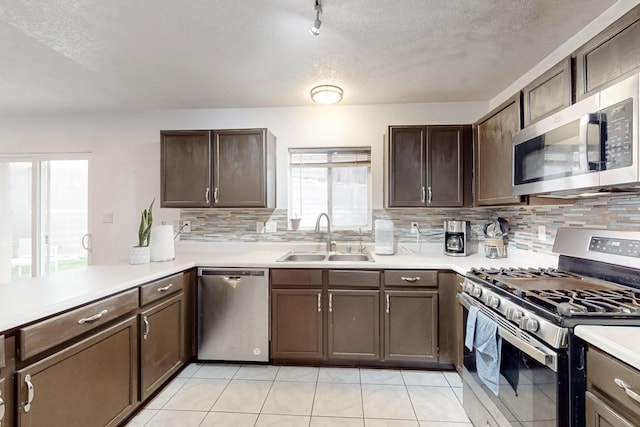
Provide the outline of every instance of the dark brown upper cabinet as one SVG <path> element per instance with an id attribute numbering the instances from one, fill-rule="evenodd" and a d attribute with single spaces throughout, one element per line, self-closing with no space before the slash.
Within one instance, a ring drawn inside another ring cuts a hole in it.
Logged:
<path id="1" fill-rule="evenodd" d="M 470 126 L 389 126 L 387 177 L 387 206 L 392 207 L 460 207 L 466 204 L 466 195 L 470 203 L 472 169 L 471 152 L 472 134 Z"/>
<path id="2" fill-rule="evenodd" d="M 576 59 L 576 101 L 581 100 L 598 91 L 612 84 L 629 76 L 640 69 L 640 6 L 637 6 L 576 51 L 574 55 Z"/>
<path id="3" fill-rule="evenodd" d="M 178 208 L 187 207 L 210 207 L 210 193 L 212 185 L 210 131 L 161 131 L 161 206 Z"/>
<path id="4" fill-rule="evenodd" d="M 512 135 L 522 128 L 521 99 L 521 92 L 518 93 L 474 124 L 475 132 L 475 150 L 476 156 L 475 175 L 475 197 L 477 206 L 489 206 L 521 203 L 522 197 L 512 195 Z"/>
<path id="5" fill-rule="evenodd" d="M 275 137 L 266 129 L 238 129 L 240 130 L 161 131 L 161 161 L 162 179 L 161 184 L 161 207 L 173 207 L 270 208 L 275 207 L 276 182 L 275 167 Z"/>
<path id="6" fill-rule="evenodd" d="M 525 127 L 562 109 L 571 105 L 572 101 L 572 85 L 571 58 L 569 57 L 556 65 L 528 85 L 523 90 L 523 101 L 524 123 Z"/>

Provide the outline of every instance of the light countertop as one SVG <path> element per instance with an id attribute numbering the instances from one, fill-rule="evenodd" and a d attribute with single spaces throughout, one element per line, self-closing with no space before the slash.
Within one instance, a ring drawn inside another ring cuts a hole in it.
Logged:
<path id="1" fill-rule="evenodd" d="M 319 268 L 378 269 L 445 269 L 464 274 L 473 267 L 557 267 L 557 256 L 540 254 L 516 249 L 509 250 L 507 259 L 486 259 L 482 252 L 465 257 L 452 257 L 442 254 L 442 244 L 424 244 L 419 248 L 409 244 L 400 247 L 397 254 L 389 256 L 373 255 L 375 262 L 354 262 L 332 261 L 310 262 L 276 262 L 277 259 L 289 251 L 319 250 L 324 246 L 313 244 L 279 243 L 228 243 L 176 242 L 176 260 L 139 265 L 120 264 L 114 265 L 98 265 L 52 273 L 47 276 L 0 284 L 0 333 L 40 319 L 193 267 Z"/>
<path id="2" fill-rule="evenodd" d="M 640 327 L 626 326 L 608 326 L 586 325 L 577 325 L 574 330 L 575 334 L 590 344 L 604 351 L 619 360 L 640 370 Z"/>

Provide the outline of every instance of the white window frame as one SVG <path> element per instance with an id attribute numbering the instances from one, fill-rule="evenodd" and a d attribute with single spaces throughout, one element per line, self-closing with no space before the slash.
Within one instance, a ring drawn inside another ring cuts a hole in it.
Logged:
<path id="1" fill-rule="evenodd" d="M 288 184 L 289 190 L 287 219 L 293 218 L 293 213 L 296 211 L 292 205 L 293 201 L 293 188 L 292 181 L 293 177 L 292 173 L 293 167 L 292 155 L 300 153 L 318 153 L 341 152 L 345 153 L 352 152 L 360 152 L 368 154 L 367 184 L 367 225 L 334 226 L 333 218 L 331 218 L 332 206 L 332 177 L 331 172 L 333 168 L 327 165 L 327 210 L 326 212 L 331 219 L 331 224 L 332 230 L 355 231 L 364 230 L 368 231 L 372 230 L 373 223 L 372 218 L 372 169 L 371 154 L 372 150 L 370 146 L 357 146 L 353 147 L 309 147 L 289 148 L 288 153 Z M 301 227 L 300 230 L 310 230 L 314 227 Z"/>

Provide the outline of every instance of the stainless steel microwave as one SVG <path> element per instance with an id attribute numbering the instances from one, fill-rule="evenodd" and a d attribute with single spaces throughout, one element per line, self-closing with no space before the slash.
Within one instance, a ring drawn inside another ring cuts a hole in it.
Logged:
<path id="1" fill-rule="evenodd" d="M 625 190 L 640 191 L 638 132 L 639 111 L 638 106 L 640 76 L 636 74 L 514 134 L 513 141 L 512 187 L 514 195 L 527 195 L 542 194 L 561 197 L 596 191 L 610 191 Z"/>

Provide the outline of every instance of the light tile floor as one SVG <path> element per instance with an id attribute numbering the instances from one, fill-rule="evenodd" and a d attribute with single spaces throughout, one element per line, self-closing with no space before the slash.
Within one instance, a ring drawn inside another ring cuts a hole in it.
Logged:
<path id="1" fill-rule="evenodd" d="M 151 426 L 192 427 L 264 427 L 269 426 L 290 427 L 473 427 L 462 408 L 462 384 L 457 373 L 432 371 L 302 367 L 222 364 L 194 364 L 189 365 L 128 423 L 127 427 Z"/>

